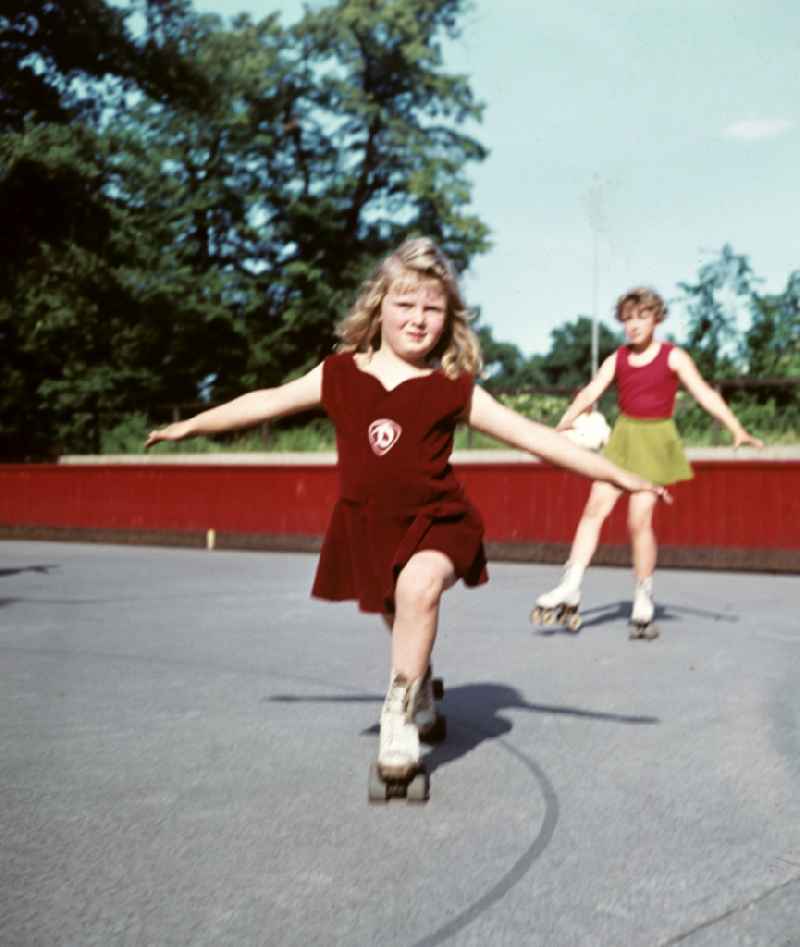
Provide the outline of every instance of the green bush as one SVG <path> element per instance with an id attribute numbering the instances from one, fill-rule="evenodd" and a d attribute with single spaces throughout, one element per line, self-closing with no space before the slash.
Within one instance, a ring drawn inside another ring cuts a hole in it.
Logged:
<path id="1" fill-rule="evenodd" d="M 162 442 L 149 450 L 154 454 L 242 452 L 286 452 L 323 451 L 335 449 L 335 433 L 331 422 L 326 418 L 316 418 L 301 426 L 273 427 L 243 431 L 214 437 L 197 437 L 178 442 Z M 138 413 L 127 417 L 101 433 L 101 453 L 106 454 L 142 454 L 147 436 L 153 425 L 144 414 Z"/>
<path id="2" fill-rule="evenodd" d="M 730 401 L 730 407 L 747 430 L 767 443 L 780 444 L 800 443 L 800 403 L 792 403 L 778 406 L 773 398 L 759 404 L 752 396 L 741 396 Z M 679 397 L 678 409 L 676 413 L 676 423 L 682 438 L 688 446 L 728 445 L 732 443 L 732 438 L 725 428 L 708 415 L 693 399 L 682 393 Z"/>
<path id="3" fill-rule="evenodd" d="M 211 438 L 201 437 L 175 443 L 162 443 L 151 449 L 153 454 L 241 452 L 301 452 L 330 451 L 335 449 L 335 431 L 330 421 L 322 416 L 300 424 L 280 423 L 267 427 Z M 759 403 L 754 395 L 742 395 L 730 402 L 732 410 L 751 433 L 770 444 L 800 444 L 800 400 L 781 405 L 772 399 Z M 729 445 L 732 439 L 727 431 L 712 418 L 684 391 L 677 396 L 676 423 L 686 446 Z M 143 413 L 127 416 L 101 434 L 101 451 L 105 454 L 138 454 L 143 452 L 143 446 L 152 424 Z M 502 402 L 527 417 L 552 427 L 557 423 L 567 406 L 569 398 L 551 395 L 518 394 L 500 396 Z M 455 449 L 503 449 L 505 445 L 485 435 L 462 426 L 456 432 Z M 613 425 L 617 412 L 615 401 L 611 398 L 600 405 L 608 421 Z"/>
<path id="4" fill-rule="evenodd" d="M 499 400 L 505 405 L 524 416 L 549 426 L 555 426 L 560 419 L 569 404 L 569 399 L 561 396 L 543 394 L 521 393 L 519 394 L 504 394 L 499 396 Z"/>

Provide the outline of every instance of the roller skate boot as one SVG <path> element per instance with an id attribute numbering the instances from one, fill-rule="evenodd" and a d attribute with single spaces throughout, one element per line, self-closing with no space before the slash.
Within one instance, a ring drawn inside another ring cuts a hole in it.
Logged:
<path id="1" fill-rule="evenodd" d="M 629 622 L 630 626 L 629 639 L 653 640 L 659 636 L 659 629 L 653 624 L 654 606 L 652 595 L 652 577 L 637 580 L 633 606 Z"/>
<path id="2" fill-rule="evenodd" d="M 579 611 L 581 582 L 585 571 L 584 567 L 567 563 L 564 569 L 561 581 L 554 589 L 539 596 L 529 618 L 533 624 L 545 626 L 561 625 L 572 632 L 578 632 L 582 624 L 582 620 Z"/>
<path id="3" fill-rule="evenodd" d="M 402 675 L 393 673 L 389 688 L 382 708 L 380 726 L 380 744 L 377 762 L 371 765 L 369 775 L 369 802 L 385 802 L 392 797 L 405 797 L 408 801 L 425 802 L 429 795 L 429 780 L 427 772 L 420 761 L 420 748 L 418 728 L 415 719 L 424 678 L 409 681 Z"/>
<path id="4" fill-rule="evenodd" d="M 419 738 L 422 742 L 432 744 L 442 742 L 446 737 L 446 716 L 437 712 L 436 701 L 442 698 L 444 691 L 443 680 L 432 677 L 432 668 L 429 666 L 421 685 L 418 697 L 417 708 L 414 719 L 418 728 Z"/>

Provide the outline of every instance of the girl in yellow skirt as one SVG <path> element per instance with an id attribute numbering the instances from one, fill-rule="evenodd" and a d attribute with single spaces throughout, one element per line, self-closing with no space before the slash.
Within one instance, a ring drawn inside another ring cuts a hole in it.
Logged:
<path id="1" fill-rule="evenodd" d="M 747 443 L 761 448 L 764 444 L 745 430 L 720 395 L 705 382 L 690 356 L 682 348 L 654 339 L 655 329 L 668 313 L 662 297 L 648 288 L 634 288 L 619 298 L 614 313 L 623 326 L 627 342 L 604 361 L 594 379 L 576 395 L 556 428 L 567 432 L 583 411 L 595 404 L 612 382 L 616 383 L 620 414 L 603 453 L 615 464 L 663 486 L 694 477 L 672 419 L 678 383 L 682 383 L 699 404 L 731 432 L 734 448 Z M 595 552 L 603 523 L 623 491 L 610 482 L 594 482 L 575 535 L 560 585 L 539 597 L 531 617 L 534 622 L 546 624 L 562 623 L 575 632 L 580 628 L 579 603 L 582 578 Z M 636 583 L 631 620 L 631 637 L 651 639 L 659 635 L 653 624 L 652 578 L 656 563 L 657 545 L 652 525 L 653 509 L 658 498 L 653 493 L 636 493 L 629 496 L 628 521 Z"/>

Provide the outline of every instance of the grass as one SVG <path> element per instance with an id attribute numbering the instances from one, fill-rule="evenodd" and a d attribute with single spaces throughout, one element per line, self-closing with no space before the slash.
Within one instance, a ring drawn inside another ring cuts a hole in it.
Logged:
<path id="1" fill-rule="evenodd" d="M 212 438 L 198 437 L 187 441 L 160 444 L 150 450 L 152 454 L 209 454 L 235 452 L 314 452 L 335 450 L 335 432 L 328 418 L 316 418 L 301 426 L 273 426 Z M 770 445 L 800 445 L 800 408 L 779 408 L 770 403 L 764 405 L 735 405 L 736 413 L 750 432 Z M 680 408 L 676 420 L 684 445 L 688 447 L 723 446 L 732 444 L 730 435 L 695 405 Z M 106 454 L 141 454 L 150 424 L 145 415 L 132 415 L 103 434 L 101 453 Z M 455 450 L 485 450 L 508 449 L 506 445 L 477 431 L 460 426 L 455 434 Z M 537 412 L 535 403 L 518 407 L 528 407 L 525 413 L 550 426 L 554 426 L 563 411 L 563 405 L 554 406 L 549 399 L 543 406 L 546 410 Z M 608 421 L 613 424 L 613 417 L 609 411 Z"/>

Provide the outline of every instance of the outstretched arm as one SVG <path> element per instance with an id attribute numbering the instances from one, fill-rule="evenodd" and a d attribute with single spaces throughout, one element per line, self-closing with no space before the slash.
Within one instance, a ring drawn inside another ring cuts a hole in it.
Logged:
<path id="1" fill-rule="evenodd" d="M 683 385 L 701 406 L 705 410 L 724 425 L 734 438 L 734 448 L 746 443 L 758 447 L 764 447 L 763 442 L 746 431 L 720 395 L 704 380 L 691 357 L 683 350 L 676 347 L 670 352 L 669 366 L 678 376 Z"/>
<path id="2" fill-rule="evenodd" d="M 501 404 L 483 389 L 475 387 L 467 419 L 471 426 L 514 447 L 530 452 L 553 464 L 572 470 L 589 478 L 607 481 L 627 491 L 651 491 L 671 503 L 671 499 L 666 489 L 654 485 L 635 474 L 625 471 L 603 457 L 575 445 L 563 435 L 544 425 L 527 419 Z"/>
<path id="3" fill-rule="evenodd" d="M 318 365 L 306 375 L 278 387 L 250 392 L 222 405 L 203 412 L 191 418 L 173 423 L 165 428 L 150 432 L 145 447 L 150 447 L 162 441 L 176 441 L 199 435 L 210 434 L 251 426 L 255 424 L 318 406 L 321 402 L 322 365 Z"/>
<path id="4" fill-rule="evenodd" d="M 572 427 L 576 419 L 588 408 L 597 402 L 600 397 L 614 380 L 616 352 L 605 359 L 597 373 L 589 384 L 579 391 L 573 401 L 569 406 L 556 427 L 556 431 L 563 431 Z"/>

